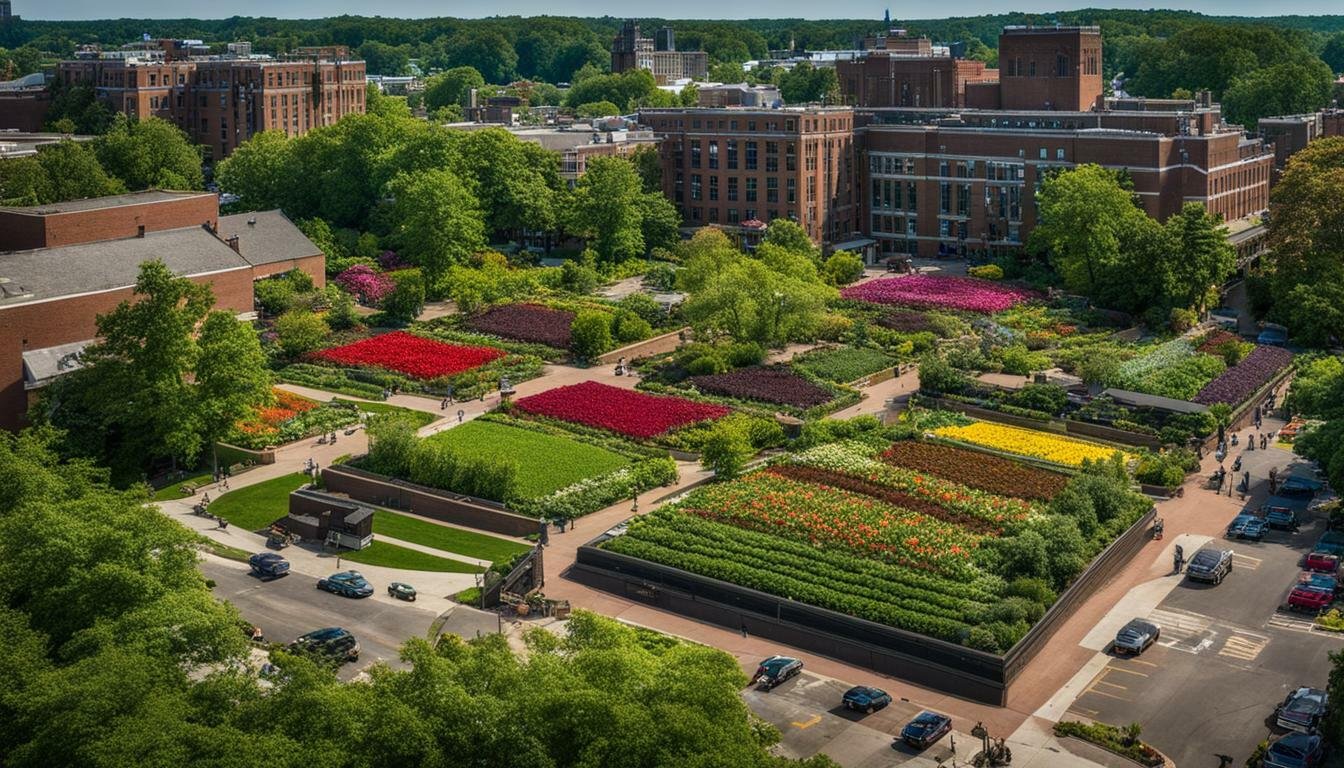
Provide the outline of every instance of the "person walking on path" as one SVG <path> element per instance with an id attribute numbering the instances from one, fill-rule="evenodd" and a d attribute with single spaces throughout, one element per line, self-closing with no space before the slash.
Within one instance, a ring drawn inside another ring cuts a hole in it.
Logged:
<path id="1" fill-rule="evenodd" d="M 1174 551 L 1174 574 L 1180 574 L 1182 570 L 1184 559 L 1184 553 L 1182 545 L 1176 544 Z"/>

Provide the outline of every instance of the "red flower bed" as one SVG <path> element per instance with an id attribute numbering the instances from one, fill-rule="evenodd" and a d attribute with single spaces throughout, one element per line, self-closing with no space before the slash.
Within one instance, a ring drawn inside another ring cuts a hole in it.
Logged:
<path id="1" fill-rule="evenodd" d="M 477 331 L 520 341 L 544 344 L 561 349 L 568 349 L 571 340 L 570 329 L 575 313 L 534 304 L 523 303 L 493 307 L 467 320 L 467 325 Z"/>
<path id="2" fill-rule="evenodd" d="M 1241 341 L 1241 337 L 1236 334 L 1221 329 L 1217 329 L 1207 334 L 1197 348 L 1197 352 L 1216 354 L 1219 346 L 1230 341 Z"/>
<path id="3" fill-rule="evenodd" d="M 805 408 L 822 404 L 832 399 L 830 392 L 786 369 L 751 367 L 720 374 L 693 377 L 689 380 L 700 390 L 707 393 Z"/>
<path id="4" fill-rule="evenodd" d="M 456 374 L 481 366 L 504 355 L 504 351 L 490 347 L 466 346 L 448 344 L 400 331 L 396 331 L 314 353 L 315 358 L 343 365 L 379 367 L 404 373 L 416 378 L 427 379 Z"/>
<path id="5" fill-rule="evenodd" d="M 525 412 L 605 429 L 637 438 L 649 438 L 663 433 L 673 428 L 701 421 L 720 418 L 731 412 L 727 407 L 697 402 L 678 397 L 656 396 L 590 381 L 553 389 L 518 400 L 515 407 Z"/>

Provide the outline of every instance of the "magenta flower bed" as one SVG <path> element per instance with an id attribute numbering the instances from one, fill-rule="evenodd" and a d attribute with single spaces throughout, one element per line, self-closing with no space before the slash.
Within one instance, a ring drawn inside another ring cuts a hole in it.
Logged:
<path id="1" fill-rule="evenodd" d="M 365 305 L 375 306 L 391 293 L 395 286 L 391 278 L 366 265 L 358 264 L 340 273 L 335 279 L 338 284 L 348 292 L 355 296 Z"/>
<path id="2" fill-rule="evenodd" d="M 933 330 L 933 323 L 924 313 L 910 310 L 891 310 L 877 319 L 877 324 L 883 327 L 900 332 L 913 333 Z"/>
<path id="3" fill-rule="evenodd" d="M 1005 310 L 1036 297 L 1035 292 L 973 278 L 916 275 L 904 277 L 883 278 L 843 289 L 841 293 L 842 298 L 878 303 L 930 308 L 943 308 L 986 313 Z"/>
<path id="4" fill-rule="evenodd" d="M 703 392 L 737 398 L 761 401 L 803 408 L 819 405 L 833 399 L 829 391 L 786 369 L 776 368 L 751 367 L 720 374 L 693 377 L 689 380 Z"/>
<path id="5" fill-rule="evenodd" d="M 475 330 L 506 338 L 527 342 L 539 343 L 562 349 L 568 349 L 571 339 L 570 330 L 574 317 L 574 313 L 534 304 L 511 304 L 493 307 L 468 320 L 467 325 Z"/>
<path id="6" fill-rule="evenodd" d="M 726 407 L 696 402 L 680 397 L 656 396 L 590 381 L 553 389 L 518 400 L 515 405 L 520 411 L 604 429 L 637 438 L 650 438 L 684 425 L 723 417 L 731 411 Z"/>
<path id="7" fill-rule="evenodd" d="M 1196 395 L 1193 402 L 1206 405 L 1221 403 L 1235 406 L 1248 398 L 1268 382 L 1280 371 L 1292 362 L 1292 353 L 1283 348 L 1271 346 L 1258 346 L 1239 363 L 1228 369 L 1211 381 Z"/>
<path id="8" fill-rule="evenodd" d="M 466 346 L 449 344 L 399 331 L 364 339 L 350 344 L 318 351 L 312 357 L 342 365 L 379 367 L 404 373 L 416 378 L 428 379 L 455 374 L 481 366 L 504 355 L 504 351 L 490 347 Z"/>

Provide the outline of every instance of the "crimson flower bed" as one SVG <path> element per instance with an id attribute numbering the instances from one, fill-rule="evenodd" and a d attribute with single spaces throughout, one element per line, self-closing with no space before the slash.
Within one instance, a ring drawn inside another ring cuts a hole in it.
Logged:
<path id="1" fill-rule="evenodd" d="M 693 377 L 689 380 L 703 392 L 737 398 L 760 401 L 803 408 L 819 405 L 832 399 L 832 394 L 827 390 L 786 369 L 776 368 L 751 367 L 720 374 Z"/>
<path id="2" fill-rule="evenodd" d="M 515 405 L 520 411 L 604 429 L 637 438 L 651 438 L 674 428 L 727 415 L 731 409 L 717 405 L 701 403 L 679 397 L 650 395 L 590 381 L 553 389 L 518 400 Z"/>
<path id="3" fill-rule="evenodd" d="M 1230 341 L 1241 341 L 1240 336 L 1225 330 L 1218 329 L 1207 334 L 1197 348 L 1197 352 L 1216 354 L 1219 346 Z"/>
<path id="4" fill-rule="evenodd" d="M 913 333 L 934 330 L 933 322 L 922 312 L 906 310 L 894 310 L 883 315 L 876 320 L 877 324 L 883 327 L 900 332 Z"/>
<path id="5" fill-rule="evenodd" d="M 1221 403 L 1235 405 L 1247 399 L 1268 382 L 1280 371 L 1292 362 L 1292 353 L 1283 348 L 1271 346 L 1258 346 L 1239 363 L 1228 369 L 1211 381 L 1196 395 L 1193 402 L 1206 405 Z"/>
<path id="6" fill-rule="evenodd" d="M 534 304 L 521 303 L 493 307 L 467 320 L 467 325 L 477 331 L 520 341 L 545 344 L 560 349 L 568 349 L 571 341 L 571 325 L 574 319 L 574 313 Z"/>
<path id="7" fill-rule="evenodd" d="M 341 365 L 358 366 L 373 366 L 396 371 L 421 379 L 428 379 L 451 375 L 476 368 L 503 356 L 504 351 L 490 347 L 453 345 L 399 331 L 367 338 L 353 343 L 316 352 L 312 357 Z"/>
<path id="8" fill-rule="evenodd" d="M 974 278 L 922 275 L 878 279 L 846 288 L 841 293 L 842 298 L 882 304 L 892 304 L 924 308 L 940 308 L 985 313 L 1002 311 L 1037 297 L 1035 292 Z"/>

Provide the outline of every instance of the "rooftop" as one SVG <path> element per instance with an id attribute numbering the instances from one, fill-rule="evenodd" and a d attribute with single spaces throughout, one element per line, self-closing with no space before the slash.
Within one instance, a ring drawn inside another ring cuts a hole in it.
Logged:
<path id="1" fill-rule="evenodd" d="M 114 290 L 135 284 L 141 262 L 158 259 L 177 275 L 202 275 L 248 268 L 248 262 L 225 243 L 203 228 L 198 226 L 149 233 L 139 237 L 0 254 L 0 308 L 70 296 Z"/>
<path id="2" fill-rule="evenodd" d="M 304 258 L 320 255 L 321 251 L 279 210 L 219 216 L 219 237 L 226 240 L 235 235 L 239 237 L 239 254 L 250 264 L 257 265 Z"/>
<path id="3" fill-rule="evenodd" d="M 130 205 L 155 203 L 204 196 L 214 197 L 213 193 L 158 190 L 146 190 L 131 193 L 34 206 L 0 206 L 0 212 L 22 215 L 43 216 L 116 207 Z M 4 139 L 4 134 L 0 134 L 0 140 Z"/>

